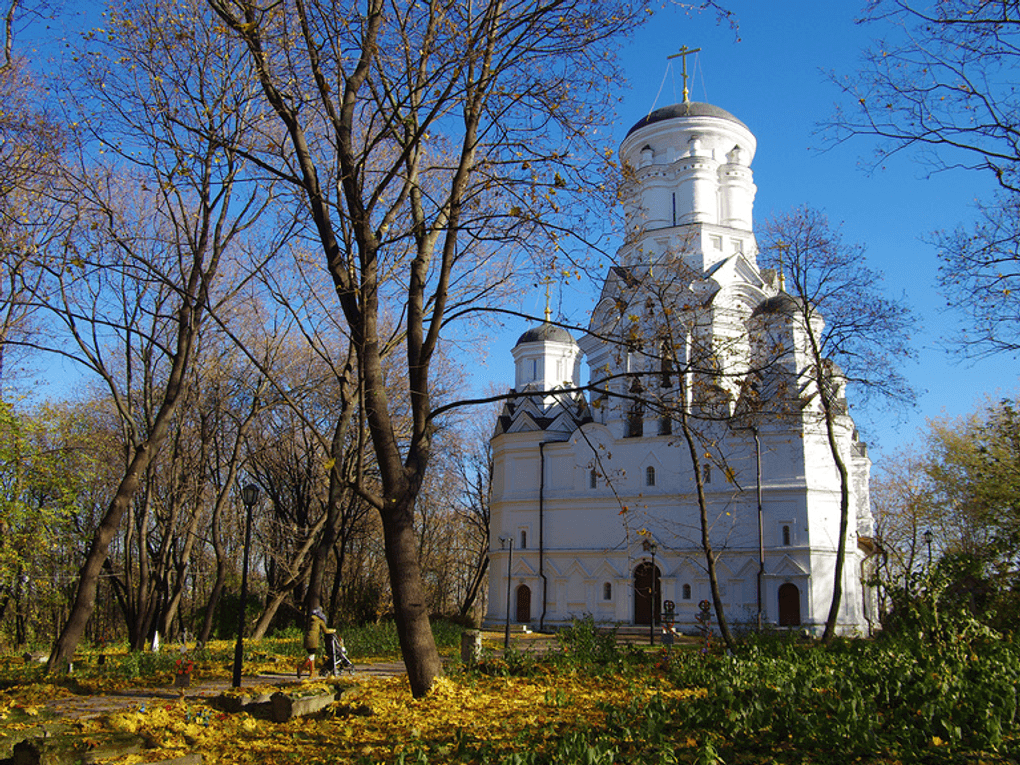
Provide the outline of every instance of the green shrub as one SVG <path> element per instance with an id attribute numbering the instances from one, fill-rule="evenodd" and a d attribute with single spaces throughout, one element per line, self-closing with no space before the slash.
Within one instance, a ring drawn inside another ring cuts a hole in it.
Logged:
<path id="1" fill-rule="evenodd" d="M 617 666 L 623 656 L 617 644 L 617 629 L 600 629 L 591 614 L 587 614 L 581 618 L 572 620 L 572 624 L 556 633 L 556 638 L 561 656 L 584 667 Z"/>
<path id="2" fill-rule="evenodd" d="M 1017 684 L 1020 680 L 1020 656 L 1015 645 L 1003 640 L 972 646 L 964 653 L 937 645 L 925 648 L 914 642 L 907 643 L 842 640 L 830 648 L 780 643 L 750 645 L 737 657 L 675 653 L 664 669 L 680 687 L 706 687 L 707 696 L 675 705 L 675 720 L 690 729 L 719 733 L 724 737 L 776 746 L 791 746 L 800 751 L 831 750 L 848 757 L 863 757 L 874 751 L 920 753 L 937 744 L 976 751 L 1005 751 L 1016 744 L 1008 739 L 1017 722 Z"/>

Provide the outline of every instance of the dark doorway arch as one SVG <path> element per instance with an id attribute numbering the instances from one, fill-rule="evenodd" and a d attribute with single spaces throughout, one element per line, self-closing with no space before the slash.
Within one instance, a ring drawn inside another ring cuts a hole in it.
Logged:
<path id="1" fill-rule="evenodd" d="M 657 566 L 653 568 L 650 562 L 642 562 L 634 571 L 634 624 L 651 624 L 653 619 L 655 624 L 660 623 L 661 605 L 661 591 L 660 572 Z"/>
<path id="2" fill-rule="evenodd" d="M 778 591 L 779 617 L 779 622 L 780 626 L 796 626 L 801 624 L 800 592 L 796 585 L 789 583 L 785 583 L 780 586 Z"/>
<path id="3" fill-rule="evenodd" d="M 520 584 L 516 591 L 516 621 L 519 623 L 528 623 L 531 619 L 531 590 L 526 584 Z"/>

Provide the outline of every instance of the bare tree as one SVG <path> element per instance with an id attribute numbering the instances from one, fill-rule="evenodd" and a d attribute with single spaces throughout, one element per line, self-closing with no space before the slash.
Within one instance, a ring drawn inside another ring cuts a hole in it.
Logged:
<path id="1" fill-rule="evenodd" d="M 725 476 L 735 476 L 724 441 L 732 425 L 733 406 L 747 370 L 747 335 L 741 326 L 736 333 L 727 332 L 734 317 L 724 315 L 704 298 L 719 286 L 687 264 L 682 253 L 666 252 L 651 262 L 616 268 L 601 297 L 602 306 L 612 306 L 597 326 L 609 348 L 611 375 L 596 375 L 595 408 L 613 407 L 625 409 L 630 436 L 641 436 L 651 427 L 658 435 L 671 435 L 688 465 L 683 473 L 694 493 L 690 504 L 696 508 L 697 521 L 690 521 L 684 512 L 663 521 L 690 545 L 701 548 L 718 628 L 729 650 L 738 648 L 729 626 L 718 573 L 718 560 L 729 544 L 719 520 L 729 514 L 717 488 L 710 498 L 705 477 L 715 467 Z M 607 465 L 599 469 L 610 485 L 613 479 Z"/>
<path id="2" fill-rule="evenodd" d="M 840 494 L 838 535 L 832 600 L 822 639 L 827 642 L 833 639 L 841 605 L 847 540 L 849 531 L 851 483 L 856 477 L 850 463 L 860 442 L 848 416 L 845 387 L 852 386 L 860 401 L 878 400 L 888 403 L 911 404 L 915 395 L 900 370 L 903 363 L 914 355 L 908 341 L 916 320 L 905 303 L 885 296 L 880 289 L 882 275 L 868 267 L 861 247 L 844 243 L 838 229 L 833 229 L 824 215 L 807 207 L 779 216 L 766 223 L 758 239 L 764 261 L 786 275 L 785 288 L 788 296 L 783 309 L 791 313 L 808 349 L 807 365 L 797 371 L 796 389 L 806 410 L 813 411 L 824 428 L 826 444 L 839 478 Z"/>
<path id="3" fill-rule="evenodd" d="M 487 576 L 489 565 L 488 553 L 490 540 L 490 501 L 493 464 L 489 433 L 469 434 L 470 441 L 462 448 L 456 467 L 459 477 L 459 492 L 453 507 L 464 528 L 462 557 L 464 572 L 464 587 L 458 610 L 461 617 L 465 618 L 472 612 Z"/>
<path id="4" fill-rule="evenodd" d="M 646 14 L 640 4 L 567 2 L 544 6 L 495 0 L 478 5 L 435 2 L 408 3 L 371 0 L 353 7 L 324 2 L 281 3 L 268 8 L 243 0 L 209 0 L 223 22 L 246 47 L 264 95 L 286 137 L 266 136 L 271 150 L 258 152 L 258 161 L 294 187 L 331 276 L 357 357 L 365 415 L 380 473 L 381 488 L 356 487 L 381 514 L 398 632 L 414 696 L 426 694 L 441 668 L 429 625 L 414 529 L 414 504 L 432 452 L 432 366 L 444 325 L 463 307 L 484 303 L 507 273 L 485 241 L 515 241 L 532 251 L 556 246 L 561 232 L 568 230 L 570 201 L 584 198 L 602 154 L 590 129 L 608 118 L 610 94 L 604 84 L 616 78 L 612 49 Z M 381 320 L 392 300 L 392 316 L 401 316 L 411 425 L 407 434 L 398 433 L 382 362 L 387 335 Z"/>
<path id="5" fill-rule="evenodd" d="M 49 670 L 66 665 L 95 606 L 96 586 L 111 543 L 186 395 L 189 369 L 194 362 L 196 340 L 212 305 L 225 297 L 217 292 L 217 275 L 232 256 L 243 262 L 243 234 L 263 216 L 269 198 L 264 184 L 240 181 L 243 162 L 236 150 L 180 126 L 183 121 L 208 124 L 239 142 L 251 133 L 246 105 L 250 96 L 243 66 L 220 43 L 210 26 L 197 24 L 156 4 L 129 8 L 111 18 L 110 29 L 87 60 L 77 92 L 79 108 L 77 170 L 70 163 L 66 173 L 68 194 L 79 214 L 65 255 L 50 268 L 38 302 L 49 309 L 55 336 L 66 341 L 51 348 L 80 362 L 109 387 L 124 427 L 126 450 L 123 477 L 94 535 L 80 574 L 74 605 L 50 657 Z M 142 379 L 150 381 L 148 396 L 136 398 Z M 93 165 L 97 153 L 109 161 L 103 169 Z"/>
<path id="6" fill-rule="evenodd" d="M 1020 8 L 1013 2 L 954 0 L 928 3 L 909 0 L 870 0 L 863 21 L 882 31 L 882 37 L 865 52 L 864 65 L 853 75 L 837 81 L 848 99 L 827 127 L 832 140 L 843 141 L 859 135 L 877 140 L 876 165 L 897 153 L 911 151 L 934 172 L 961 169 L 980 171 L 999 185 L 999 194 L 979 205 L 977 222 L 957 230 L 933 235 L 942 263 L 939 280 L 951 304 L 969 318 L 970 326 L 958 339 L 961 352 L 975 356 L 1001 352 L 1015 354 L 1020 347 L 1020 323 L 1017 308 L 1018 266 L 1020 251 L 1020 91 L 1017 87 L 1020 68 Z"/>
<path id="7" fill-rule="evenodd" d="M 33 316 L 36 311 L 30 298 L 43 274 L 43 252 L 67 230 L 60 216 L 61 205 L 53 199 L 51 192 L 60 170 L 64 136 L 62 131 L 40 106 L 43 101 L 42 90 L 29 74 L 24 63 L 10 58 L 8 47 L 6 63 L 0 67 L 0 250 L 4 254 L 0 272 L 0 380 L 10 377 L 12 353 L 26 351 L 36 328 Z M 8 46 L 12 32 L 8 29 Z"/>

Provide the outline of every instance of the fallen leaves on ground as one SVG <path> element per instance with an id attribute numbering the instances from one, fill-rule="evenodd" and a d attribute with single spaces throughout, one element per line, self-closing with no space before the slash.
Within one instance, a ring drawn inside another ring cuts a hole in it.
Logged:
<path id="1" fill-rule="evenodd" d="M 96 732 L 102 729 L 143 734 L 158 750 L 145 752 L 150 761 L 155 755 L 167 759 L 189 752 L 202 752 L 207 763 L 284 763 L 351 762 L 361 758 L 370 762 L 391 763 L 402 751 L 424 746 L 440 753 L 464 740 L 488 743 L 495 749 L 511 750 L 524 734 L 539 748 L 566 730 L 601 723 L 603 715 L 599 705 L 627 703 L 636 696 L 660 694 L 678 699 L 703 695 L 703 690 L 680 690 L 646 677 L 639 686 L 571 674 L 555 673 L 537 677 L 519 678 L 466 677 L 439 678 L 427 698 L 412 699 L 405 677 L 364 679 L 343 695 L 342 701 L 318 714 L 279 724 L 244 713 L 227 714 L 187 699 L 146 705 L 137 710 L 118 713 L 91 724 Z M 371 708 L 372 714 L 343 714 L 344 710 Z M 142 761 L 130 756 L 116 761 L 121 765 Z"/>

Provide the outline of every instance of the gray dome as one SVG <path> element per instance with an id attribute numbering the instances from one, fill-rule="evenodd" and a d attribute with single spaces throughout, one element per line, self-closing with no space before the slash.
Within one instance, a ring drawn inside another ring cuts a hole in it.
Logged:
<path id="1" fill-rule="evenodd" d="M 566 343 L 574 343 L 574 339 L 569 332 L 561 327 L 548 323 L 543 323 L 524 332 L 517 341 L 515 347 L 523 344 L 548 341 Z"/>
<path id="2" fill-rule="evenodd" d="M 790 316 L 797 315 L 800 310 L 800 305 L 795 298 L 786 293 L 781 293 L 765 300 L 756 307 L 752 313 L 751 318 L 767 315 L 783 315 Z"/>
<path id="3" fill-rule="evenodd" d="M 637 122 L 628 132 L 628 136 L 640 129 L 654 123 L 679 118 L 704 116 L 725 119 L 733 122 L 747 129 L 746 125 L 734 116 L 725 110 L 710 104 L 686 101 L 657 109 Z"/>

